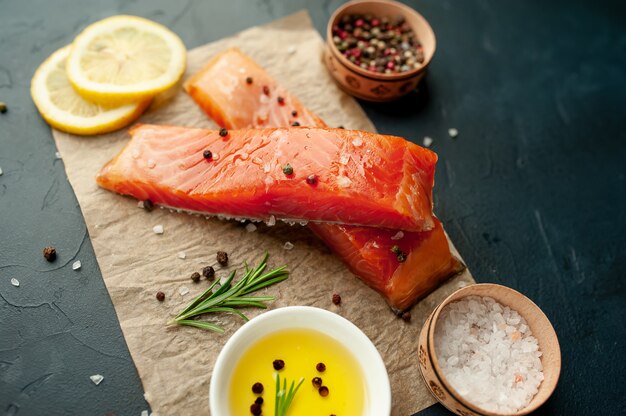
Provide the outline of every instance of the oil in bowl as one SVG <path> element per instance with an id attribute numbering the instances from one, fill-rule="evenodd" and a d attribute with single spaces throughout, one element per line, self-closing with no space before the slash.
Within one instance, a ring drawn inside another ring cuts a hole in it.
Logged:
<path id="1" fill-rule="evenodd" d="M 268 334 L 257 341 L 242 355 L 233 372 L 229 388 L 229 398 L 231 414 L 251 414 L 251 407 L 256 403 L 256 408 L 266 414 L 270 414 L 274 411 L 276 395 L 276 374 L 289 385 L 293 380 L 297 386 L 301 378 L 304 379 L 289 409 L 289 415 L 307 415 L 313 409 L 319 414 L 361 415 L 366 404 L 365 385 L 361 369 L 355 359 L 345 347 L 330 337 L 318 331 L 306 329 L 287 329 Z"/>
<path id="2" fill-rule="evenodd" d="M 306 306 L 289 306 L 266 312 L 252 319 L 237 330 L 225 344 L 217 359 L 212 373 L 209 394 L 210 413 L 221 416 L 250 415 L 277 415 L 306 416 L 313 415 L 389 416 L 391 412 L 391 391 L 389 379 L 383 360 L 373 343 L 356 325 L 339 315 L 324 309 Z"/>

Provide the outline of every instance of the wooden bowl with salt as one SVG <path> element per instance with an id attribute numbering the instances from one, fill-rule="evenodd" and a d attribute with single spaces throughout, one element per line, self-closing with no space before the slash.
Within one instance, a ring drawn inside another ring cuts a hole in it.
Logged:
<path id="1" fill-rule="evenodd" d="M 436 399 L 452 412 L 460 416 L 478 415 L 491 416 L 497 416 L 526 415 L 536 410 L 548 399 L 555 389 L 559 378 L 561 367 L 561 355 L 559 343 L 554 329 L 547 317 L 539 307 L 524 295 L 510 288 L 495 284 L 476 284 L 459 289 L 443 301 L 431 314 L 426 321 L 420 333 L 418 350 L 420 371 L 429 389 Z M 538 390 L 528 404 L 515 412 L 501 413 L 484 409 L 461 395 L 444 375 L 441 364 L 437 356 L 435 346 L 435 333 L 443 310 L 451 303 L 461 300 L 469 296 L 477 296 L 483 298 L 491 298 L 501 305 L 517 312 L 525 321 L 532 334 L 536 338 L 541 354 L 540 359 L 544 378 L 538 386 Z"/>

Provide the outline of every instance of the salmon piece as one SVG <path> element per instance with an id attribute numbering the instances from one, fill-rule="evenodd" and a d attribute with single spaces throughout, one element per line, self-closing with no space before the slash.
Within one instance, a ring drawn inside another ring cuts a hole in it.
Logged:
<path id="1" fill-rule="evenodd" d="M 383 295 L 391 307 L 398 310 L 405 310 L 437 287 L 450 276 L 463 270 L 464 266 L 451 252 L 441 223 L 434 217 L 434 228 L 427 232 L 403 232 L 356 226 L 333 224 L 309 224 L 310 229 L 336 253 L 356 276 Z M 285 127 L 297 122 L 304 126 L 324 127 L 325 123 L 300 103 L 298 99 L 283 88 L 259 65 L 234 47 L 216 55 L 203 69 L 185 82 L 185 88 L 200 107 L 221 126 L 230 129 L 254 127 Z M 280 106 L 276 100 L 273 109 L 268 109 L 268 102 L 261 103 L 262 86 L 268 86 L 270 94 L 279 95 L 290 105 Z M 406 262 L 400 263 L 391 249 L 396 244 L 406 255 Z M 277 114 L 264 120 L 263 124 L 259 124 L 259 114 Z M 253 84 L 246 83 L 246 77 L 252 78 Z"/>
<path id="2" fill-rule="evenodd" d="M 401 311 L 410 307 L 419 299 L 425 296 L 454 274 L 460 272 L 465 267 L 451 253 L 441 222 L 435 218 L 435 226 L 432 230 L 424 232 L 404 232 L 402 238 L 396 239 L 397 231 L 340 225 L 327 226 L 315 223 L 313 230 L 346 264 L 350 270 L 365 283 L 380 293 L 393 308 Z M 397 256 L 391 249 L 395 246 L 407 254 L 405 262 L 399 262 Z"/>
<path id="3" fill-rule="evenodd" d="M 96 182 L 104 188 L 140 199 L 150 199 L 153 203 L 209 214 L 269 221 L 273 217 L 284 220 L 329 222 L 411 230 L 428 230 L 434 227 L 431 198 L 437 155 L 399 137 L 339 129 L 299 127 L 291 128 L 232 130 L 224 137 L 214 130 L 152 125 L 140 125 L 129 130 L 132 138 L 123 150 L 100 171 Z M 203 151 L 209 149 L 213 158 L 203 158 Z M 306 182 L 310 175 L 316 175 L 316 184 Z M 293 174 L 286 174 L 284 166 L 292 166 Z"/>
<path id="4" fill-rule="evenodd" d="M 275 127 L 287 127 L 296 122 L 303 126 L 322 127 L 326 126 L 322 120 L 303 106 L 300 101 L 273 80 L 257 63 L 237 49 L 231 48 L 213 57 L 204 68 L 187 80 L 183 87 L 199 106 L 220 126 L 231 129 Z M 249 77 L 251 83 L 246 82 Z M 279 96 L 282 100 L 279 104 Z"/>

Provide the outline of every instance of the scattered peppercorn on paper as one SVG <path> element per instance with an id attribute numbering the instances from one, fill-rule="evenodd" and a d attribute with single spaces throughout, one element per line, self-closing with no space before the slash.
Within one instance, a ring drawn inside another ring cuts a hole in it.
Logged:
<path id="1" fill-rule="evenodd" d="M 231 270 L 242 270 L 245 261 L 254 265 L 268 251 L 270 268 L 286 264 L 291 273 L 289 279 L 259 292 L 277 297 L 270 308 L 294 305 L 309 305 L 327 309 L 350 319 L 370 337 L 385 361 L 392 387 L 393 415 L 410 415 L 434 403 L 419 373 L 416 347 L 419 330 L 432 309 L 451 292 L 474 281 L 468 271 L 450 280 L 412 309 L 409 323 L 395 316 L 381 297 L 362 283 L 347 270 L 343 263 L 304 227 L 277 223 L 273 226 L 258 223 L 254 227 L 232 221 L 222 221 L 159 209 L 137 209 L 137 201 L 99 189 L 95 181 L 96 172 L 123 147 L 130 137 L 124 130 L 88 139 L 53 130 L 55 140 L 85 218 L 101 271 L 115 308 L 129 349 L 143 384 L 145 395 L 155 415 L 179 414 L 182 408 L 187 414 L 208 414 L 208 391 L 211 372 L 218 354 L 228 339 L 243 323 L 238 317 L 230 315 L 210 316 L 211 321 L 225 328 L 224 334 L 183 327 L 166 327 L 168 322 L 210 283 L 203 277 L 195 284 L 189 276 L 211 265 L 217 278 L 224 278 Z M 212 56 L 229 47 L 237 47 L 257 61 L 331 126 L 374 131 L 374 126 L 354 100 L 339 90 L 322 63 L 324 44 L 306 12 L 300 12 L 266 25 L 252 28 L 233 36 L 189 51 L 186 78 L 201 69 Z M 138 122 L 217 128 L 179 86 L 158 97 Z M 227 265 L 220 265 L 216 257 L 217 251 L 226 251 L 229 260 Z M 245 313 L 252 318 L 264 311 L 249 309 Z M 286 40 L 297 48 L 276 48 Z M 332 303 L 334 293 L 340 295 L 341 302 Z M 164 292 L 163 301 L 157 300 L 157 292 Z"/>

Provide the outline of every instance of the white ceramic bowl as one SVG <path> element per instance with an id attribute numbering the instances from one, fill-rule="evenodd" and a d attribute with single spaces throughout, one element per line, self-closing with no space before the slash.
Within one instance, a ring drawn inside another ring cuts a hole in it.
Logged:
<path id="1" fill-rule="evenodd" d="M 381 356 L 369 338 L 355 325 L 341 316 L 323 309 L 303 306 L 292 306 L 269 311 L 254 318 L 242 326 L 227 342 L 217 358 L 211 379 L 209 398 L 211 415 L 229 416 L 229 388 L 231 380 L 231 372 L 242 355 L 255 340 L 274 332 L 286 329 L 307 329 L 319 331 L 331 337 L 348 349 L 360 365 L 365 379 L 367 404 L 363 416 L 380 416 L 389 415 L 391 411 L 391 391 L 388 375 Z"/>

